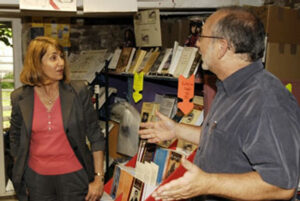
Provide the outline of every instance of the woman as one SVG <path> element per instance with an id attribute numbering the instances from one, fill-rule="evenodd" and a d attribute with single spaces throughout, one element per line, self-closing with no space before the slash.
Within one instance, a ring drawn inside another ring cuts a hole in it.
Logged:
<path id="1" fill-rule="evenodd" d="M 54 39 L 47 37 L 38 37 L 30 42 L 25 59 L 23 70 L 19 78 L 24 85 L 13 92 L 11 96 L 12 109 L 10 135 L 11 152 L 15 160 L 13 171 L 13 181 L 17 195 L 20 201 L 25 200 L 40 201 L 54 200 L 67 201 L 99 200 L 103 192 L 103 163 L 104 137 L 100 130 L 96 114 L 91 101 L 90 94 L 84 83 L 69 81 L 69 71 L 62 47 Z M 92 155 L 86 143 L 86 136 L 89 141 Z"/>

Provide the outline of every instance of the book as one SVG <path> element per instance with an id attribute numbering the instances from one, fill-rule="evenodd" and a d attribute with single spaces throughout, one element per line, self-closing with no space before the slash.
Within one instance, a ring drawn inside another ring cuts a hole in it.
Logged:
<path id="1" fill-rule="evenodd" d="M 188 114 L 184 116 L 183 117 L 180 122 L 181 123 L 192 125 L 199 126 L 202 124 L 204 118 L 203 111 L 204 110 L 192 109 L 192 111 Z"/>
<path id="2" fill-rule="evenodd" d="M 117 194 L 116 195 L 119 183 L 121 169 L 120 166 L 116 165 L 118 166 L 115 166 L 113 177 L 113 181 L 110 193 L 110 196 L 114 199 L 115 199 Z"/>
<path id="3" fill-rule="evenodd" d="M 194 109 L 200 110 L 204 110 L 204 98 L 203 96 L 195 95 L 194 96 L 193 101 L 194 105 Z"/>
<path id="4" fill-rule="evenodd" d="M 73 62 L 69 64 L 71 65 L 70 71 L 71 79 L 74 80 L 85 80 L 91 83 L 95 77 L 95 73 L 101 71 L 109 54 L 108 54 L 106 49 L 101 49 L 103 50 L 93 50 L 83 51 L 78 55 L 76 56 L 79 58 L 73 59 L 72 58 Z"/>
<path id="5" fill-rule="evenodd" d="M 152 162 L 147 162 L 141 163 L 143 162 L 137 162 L 136 164 L 135 173 L 135 177 L 142 181 L 144 183 L 142 196 L 142 200 L 146 200 L 147 197 L 154 191 L 157 186 L 156 183 L 158 171 L 158 165 Z"/>
<path id="6" fill-rule="evenodd" d="M 158 103 L 152 102 L 143 102 L 141 110 L 141 122 L 157 121 L 156 120 L 156 116 L 155 114 L 156 110 L 159 110 L 160 106 Z"/>
<path id="7" fill-rule="evenodd" d="M 170 152 L 170 150 L 163 148 L 157 148 L 157 150 L 156 150 L 153 162 L 157 164 L 159 168 L 158 169 L 157 182 L 158 184 L 162 182 L 167 160 Z"/>
<path id="8" fill-rule="evenodd" d="M 122 193 L 122 197 L 121 201 L 128 201 L 130 193 L 132 186 L 133 181 L 135 172 L 134 168 L 122 165 L 118 165 L 120 168 L 120 175 L 118 187 L 116 194 L 116 198 L 118 198 Z"/>
<path id="9" fill-rule="evenodd" d="M 137 178 L 134 178 L 133 181 L 133 183 L 129 199 L 129 201 L 141 201 L 142 199 L 143 190 L 144 186 L 144 182 L 143 182 Z"/>
<path id="10" fill-rule="evenodd" d="M 193 109 L 190 113 L 182 117 L 181 121 L 180 119 L 180 123 L 182 123 L 192 125 L 199 126 L 203 123 L 204 117 L 204 111 L 202 110 L 197 109 Z M 189 154 L 197 148 L 197 145 L 190 142 L 186 141 L 182 139 L 178 139 L 176 150 L 186 154 L 188 155 Z M 196 96 L 196 98 L 194 97 L 195 102 L 199 101 L 198 104 L 201 104 L 201 98 L 200 96 Z"/>
<path id="11" fill-rule="evenodd" d="M 195 57 L 197 50 L 197 48 L 193 47 L 183 47 L 183 49 L 176 67 L 175 70 L 175 72 L 173 74 L 174 77 L 178 77 L 181 75 L 182 75 L 186 78 L 188 78 L 189 73 Z"/>
<path id="12" fill-rule="evenodd" d="M 108 66 L 108 69 L 113 70 L 115 70 L 120 56 L 122 50 L 120 48 L 116 48 L 112 57 Z"/>
<path id="13" fill-rule="evenodd" d="M 153 160 L 157 146 L 156 144 L 152 143 L 146 143 L 142 154 L 141 159 L 140 161 L 143 162 L 147 162 L 145 161 L 149 162 L 153 161 Z"/>
<path id="14" fill-rule="evenodd" d="M 129 72 L 128 71 L 130 67 L 136 51 L 136 48 L 132 48 L 131 54 L 128 62 L 126 67 L 125 72 Z"/>
<path id="15" fill-rule="evenodd" d="M 174 74 L 176 70 L 177 65 L 180 59 L 181 55 L 183 51 L 183 47 L 182 46 L 178 46 L 175 52 L 173 48 L 173 54 L 170 65 L 169 69 L 166 71 L 162 71 L 162 73 L 164 73 L 174 76 Z"/>
<path id="16" fill-rule="evenodd" d="M 160 52 L 156 60 L 152 66 L 148 73 L 150 75 L 156 75 L 158 72 L 159 67 L 162 62 L 163 59 L 167 49 L 161 49 L 163 50 L 159 51 Z"/>
<path id="17" fill-rule="evenodd" d="M 162 74 L 163 72 L 167 72 L 171 63 L 172 57 L 172 48 L 167 48 L 161 63 L 159 66 L 158 70 L 157 71 L 158 74 Z"/>
<path id="18" fill-rule="evenodd" d="M 175 151 L 176 150 L 170 150 L 169 156 L 167 162 L 166 160 L 167 165 L 164 173 L 163 178 L 164 179 L 170 176 L 175 170 L 175 169 L 179 167 L 181 160 L 181 159 L 183 156 L 183 154 Z"/>
<path id="19" fill-rule="evenodd" d="M 140 161 L 141 161 L 143 154 L 147 141 L 148 140 L 142 139 L 140 141 L 138 150 L 137 155 L 137 162 Z"/>
<path id="20" fill-rule="evenodd" d="M 116 72 L 125 72 L 126 69 L 130 59 L 132 51 L 133 51 L 133 47 L 123 47 L 123 48 L 120 55 L 116 68 Z"/>
<path id="21" fill-rule="evenodd" d="M 197 51 L 195 55 L 195 57 L 190 69 L 188 73 L 188 76 L 186 77 L 189 77 L 194 74 L 195 76 L 197 72 L 201 62 L 201 56 L 199 52 Z"/>
<path id="22" fill-rule="evenodd" d="M 186 155 L 190 155 L 193 151 L 197 149 L 197 145 L 182 139 L 178 139 L 176 149 L 176 151 L 180 152 Z"/>
<path id="23" fill-rule="evenodd" d="M 128 70 L 128 73 L 135 73 L 139 67 L 143 60 L 147 52 L 147 51 L 140 49 L 139 48 L 136 52 L 136 53 L 131 65 Z"/>
<path id="24" fill-rule="evenodd" d="M 152 52 L 150 56 L 142 70 L 142 72 L 145 72 L 143 73 L 148 74 L 153 65 L 158 57 L 160 53 L 157 49 L 156 51 Z"/>
<path id="25" fill-rule="evenodd" d="M 164 74 L 170 74 L 171 64 L 175 64 L 174 58 L 178 48 L 179 44 L 177 41 L 175 41 L 170 53 L 169 52 L 165 52 L 169 54 L 166 54 L 166 58 L 167 56 L 166 60 L 164 57 L 163 61 L 162 66 L 159 67 L 159 73 Z M 177 61 L 178 63 L 178 58 Z"/>
<path id="26" fill-rule="evenodd" d="M 178 97 L 165 95 L 155 94 L 155 102 L 159 104 L 160 105 L 159 112 L 168 117 L 172 119 L 175 114 L 177 109 L 177 104 L 176 106 L 177 100 L 177 98 Z"/>
<path id="27" fill-rule="evenodd" d="M 137 69 L 136 72 L 141 72 L 145 66 L 149 59 L 153 51 L 154 51 L 152 47 L 150 50 L 146 50 L 145 49 L 146 53 L 141 63 Z"/>

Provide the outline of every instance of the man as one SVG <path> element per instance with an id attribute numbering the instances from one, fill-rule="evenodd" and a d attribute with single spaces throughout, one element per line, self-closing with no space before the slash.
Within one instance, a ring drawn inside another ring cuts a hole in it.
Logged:
<path id="1" fill-rule="evenodd" d="M 202 127 L 179 124 L 157 112 L 160 122 L 141 123 L 140 136 L 150 142 L 158 142 L 171 139 L 176 137 L 199 144 L 195 158 L 194 164 L 183 159 L 181 164 L 188 170 L 183 176 L 160 187 L 153 194 L 154 199 L 171 200 L 184 199 L 199 196 L 204 196 L 200 199 L 217 200 L 226 198 L 236 200 L 295 200 L 297 186 L 299 181 L 300 163 L 300 109 L 295 99 L 285 88 L 278 79 L 264 69 L 260 59 L 263 55 L 265 34 L 263 25 L 253 14 L 241 8 L 233 7 L 220 9 L 209 17 L 203 26 L 202 33 L 197 42 L 197 46 L 202 56 L 203 63 L 202 67 L 216 74 L 219 80 L 216 85 L 218 89 L 210 110 L 204 122 Z"/>

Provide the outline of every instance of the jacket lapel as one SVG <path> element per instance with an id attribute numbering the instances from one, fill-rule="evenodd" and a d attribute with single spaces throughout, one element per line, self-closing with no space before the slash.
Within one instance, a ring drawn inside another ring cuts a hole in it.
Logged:
<path id="1" fill-rule="evenodd" d="M 61 109 L 63 121 L 64 129 L 67 134 L 67 124 L 69 120 L 73 104 L 73 103 L 75 96 L 73 90 L 70 85 L 66 84 L 65 83 L 61 81 L 59 85 L 59 89 L 61 105 Z"/>
<path id="2" fill-rule="evenodd" d="M 33 113 L 34 97 L 34 88 L 30 86 L 24 86 L 24 91 L 22 95 L 23 99 L 18 103 L 21 105 L 19 105 L 24 122 L 27 130 L 27 132 L 30 136 L 31 132 L 32 126 Z"/>

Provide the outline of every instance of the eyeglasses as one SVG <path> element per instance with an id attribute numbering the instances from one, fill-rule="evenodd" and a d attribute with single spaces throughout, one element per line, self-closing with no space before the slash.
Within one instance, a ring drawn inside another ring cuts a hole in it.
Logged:
<path id="1" fill-rule="evenodd" d="M 223 37 L 213 36 L 212 36 L 198 35 L 199 39 L 202 38 L 207 38 L 220 39 L 225 39 Z"/>

